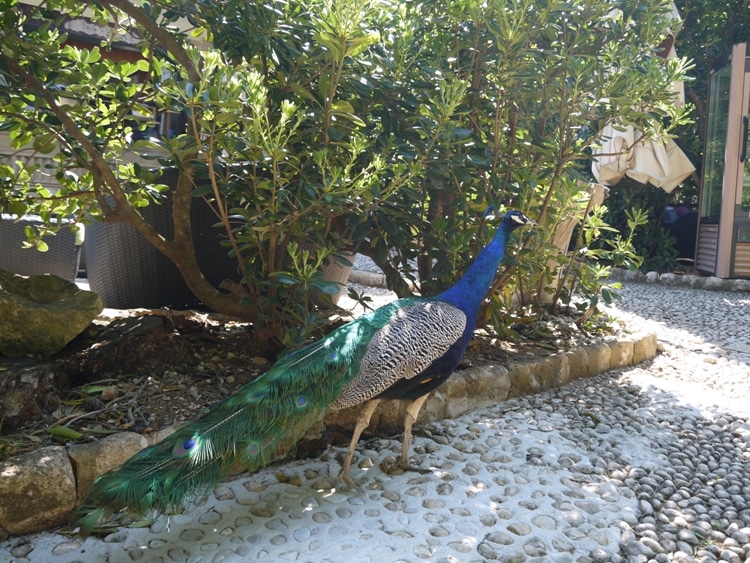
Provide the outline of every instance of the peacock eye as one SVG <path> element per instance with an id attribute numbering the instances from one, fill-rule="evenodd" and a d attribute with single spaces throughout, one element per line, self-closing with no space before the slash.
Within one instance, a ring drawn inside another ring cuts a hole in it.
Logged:
<path id="1" fill-rule="evenodd" d="M 259 445 L 256 443 L 252 443 L 247 446 L 246 451 L 248 456 L 254 456 L 258 454 L 259 452 Z"/>
<path id="2" fill-rule="evenodd" d="M 250 397 L 251 400 L 258 400 L 264 397 L 265 396 L 265 392 L 263 391 L 255 391 Z"/>
<path id="3" fill-rule="evenodd" d="M 296 399 L 296 406 L 300 408 L 305 406 L 307 404 L 307 400 L 306 397 L 302 396 L 301 396 Z"/>
<path id="4" fill-rule="evenodd" d="M 195 438 L 191 438 L 186 440 L 180 444 L 176 445 L 173 450 L 173 456 L 179 458 L 190 454 L 192 450 L 194 450 L 198 443 L 198 440 Z"/>

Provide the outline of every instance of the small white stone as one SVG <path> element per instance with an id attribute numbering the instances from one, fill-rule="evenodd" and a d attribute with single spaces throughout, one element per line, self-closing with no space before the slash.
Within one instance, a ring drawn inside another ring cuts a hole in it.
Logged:
<path id="1" fill-rule="evenodd" d="M 56 556 L 60 556 L 80 549 L 81 543 L 77 541 L 67 541 L 56 545 L 52 550 L 52 554 Z"/>

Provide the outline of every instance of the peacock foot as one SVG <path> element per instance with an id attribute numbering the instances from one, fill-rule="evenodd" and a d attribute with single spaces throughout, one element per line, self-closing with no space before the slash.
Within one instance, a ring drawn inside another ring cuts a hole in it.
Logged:
<path id="1" fill-rule="evenodd" d="M 360 493 L 364 492 L 363 488 L 352 479 L 349 472 L 342 469 L 337 477 L 337 481 L 346 485 L 351 489 Z"/>
<path id="2" fill-rule="evenodd" d="M 407 461 L 405 462 L 401 459 L 390 461 L 391 458 L 385 458 L 381 463 L 381 468 L 384 473 L 391 475 L 401 475 L 408 471 L 422 473 L 430 473 L 430 469 L 424 469 L 413 466 Z"/>

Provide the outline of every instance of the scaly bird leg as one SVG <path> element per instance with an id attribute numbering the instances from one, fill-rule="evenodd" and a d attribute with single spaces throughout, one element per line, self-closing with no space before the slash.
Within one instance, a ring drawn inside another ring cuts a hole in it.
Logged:
<path id="1" fill-rule="evenodd" d="M 355 490 L 362 490 L 359 486 L 354 483 L 350 476 L 350 468 L 356 447 L 362 432 L 366 429 L 369 424 L 372 414 L 383 399 L 376 399 L 368 401 L 364 404 L 357 420 L 353 433 L 349 448 L 337 478 L 340 481 L 345 483 Z"/>
<path id="2" fill-rule="evenodd" d="M 404 437 L 401 456 L 399 461 L 390 466 L 384 466 L 385 472 L 390 473 L 397 468 L 404 470 L 422 471 L 409 465 L 409 450 L 413 425 L 416 421 L 422 406 L 429 396 L 425 395 L 410 403 L 407 407 L 404 419 Z"/>

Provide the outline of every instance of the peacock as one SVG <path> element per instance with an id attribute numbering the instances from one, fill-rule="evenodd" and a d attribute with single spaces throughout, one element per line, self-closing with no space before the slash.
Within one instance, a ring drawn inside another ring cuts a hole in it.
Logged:
<path id="1" fill-rule="evenodd" d="M 412 427 L 427 396 L 451 375 L 468 347 L 482 303 L 504 255 L 508 237 L 514 229 L 534 222 L 519 211 L 508 211 L 491 241 L 478 255 L 459 282 L 435 297 L 402 297 L 335 329 L 324 338 L 284 355 L 265 374 L 209 408 L 201 416 L 162 441 L 137 453 L 120 467 L 97 478 L 77 512 L 79 533 L 87 536 L 98 522 L 123 509 L 135 515 L 176 511 L 187 496 L 218 483 L 240 466 L 252 471 L 269 464 L 279 450 L 293 446 L 315 424 L 322 420 L 325 412 L 363 404 L 338 478 L 356 489 L 349 472 L 357 442 L 380 401 L 396 399 L 410 401 L 405 414 L 403 448 L 397 464 L 407 469 Z"/>

